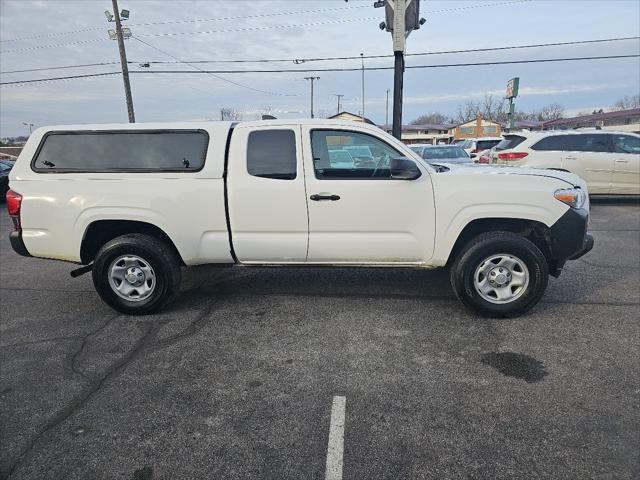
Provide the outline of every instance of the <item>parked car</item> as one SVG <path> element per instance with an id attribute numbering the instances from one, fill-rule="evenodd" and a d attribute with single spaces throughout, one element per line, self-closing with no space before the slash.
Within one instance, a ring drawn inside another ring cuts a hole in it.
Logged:
<path id="1" fill-rule="evenodd" d="M 6 193 L 9 189 L 9 173 L 13 167 L 15 161 L 5 160 L 0 160 L 0 187 L 1 201 L 4 201 Z"/>
<path id="2" fill-rule="evenodd" d="M 501 137 L 482 137 L 480 138 L 463 139 L 455 141 L 455 144 L 463 148 L 473 158 L 473 154 L 477 155 L 484 150 L 490 149 L 499 143 L 504 139 Z"/>
<path id="3" fill-rule="evenodd" d="M 454 145 L 425 145 L 419 148 L 411 146 L 412 149 L 431 164 L 440 163 L 471 163 L 473 162 L 470 156 L 465 150 L 458 146 Z"/>
<path id="4" fill-rule="evenodd" d="M 95 288 L 103 300 L 115 310 L 129 314 L 146 314 L 157 310 L 178 290 L 182 266 L 206 264 L 255 266 L 276 265 L 388 266 L 422 268 L 449 267 L 454 294 L 467 306 L 488 316 L 516 316 L 532 308 L 544 294 L 549 274 L 558 276 L 566 260 L 581 257 L 593 247 L 593 239 L 587 232 L 589 206 L 585 182 L 571 173 L 546 170 L 455 165 L 432 166 L 401 142 L 374 126 L 354 122 L 310 119 L 245 122 L 153 123 L 45 127 L 33 132 L 11 174 L 7 205 L 15 229 L 9 235 L 13 249 L 21 255 L 62 260 L 83 265 L 72 272 L 72 277 L 91 271 Z M 335 151 L 358 152 L 367 149 L 372 159 L 360 164 L 336 157 Z"/>
<path id="5" fill-rule="evenodd" d="M 587 129 L 581 130 L 554 132 L 520 132 L 506 135 L 503 141 L 496 146 L 492 154 L 492 163 L 562 170 L 574 173 L 585 180 L 591 194 L 625 194 L 640 195 L 640 135 L 631 133 Z"/>

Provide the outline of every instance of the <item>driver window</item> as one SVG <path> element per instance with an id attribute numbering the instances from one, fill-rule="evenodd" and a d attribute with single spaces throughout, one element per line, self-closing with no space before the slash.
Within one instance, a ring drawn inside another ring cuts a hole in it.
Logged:
<path id="1" fill-rule="evenodd" d="M 404 156 L 384 142 L 368 134 L 350 131 L 328 130 L 313 130 L 311 134 L 313 159 L 316 178 L 321 179 L 387 179 L 391 177 L 389 168 L 391 159 Z"/>

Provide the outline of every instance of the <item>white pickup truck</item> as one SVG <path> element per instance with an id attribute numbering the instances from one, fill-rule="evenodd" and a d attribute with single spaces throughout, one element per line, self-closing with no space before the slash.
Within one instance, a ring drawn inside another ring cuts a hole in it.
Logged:
<path id="1" fill-rule="evenodd" d="M 83 265 L 71 273 L 75 276 L 91 270 L 96 291 L 109 306 L 127 314 L 144 314 L 158 310 L 179 287 L 182 267 L 202 264 L 340 266 L 432 268 L 449 266 L 453 291 L 464 304 L 487 316 L 516 316 L 536 305 L 546 289 L 549 274 L 557 276 L 567 260 L 582 256 L 594 246 L 587 230 L 589 204 L 585 182 L 571 173 L 548 170 L 476 165 L 430 165 L 399 141 L 374 126 L 353 122 L 318 120 L 275 120 L 239 123 L 225 122 L 80 125 L 39 128 L 32 134 L 11 173 L 7 204 L 15 228 L 10 237 L 13 249 L 21 255 L 61 260 Z"/>

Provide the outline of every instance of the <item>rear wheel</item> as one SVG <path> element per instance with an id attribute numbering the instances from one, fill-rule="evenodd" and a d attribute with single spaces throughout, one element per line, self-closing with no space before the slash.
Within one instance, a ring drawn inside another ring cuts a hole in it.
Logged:
<path id="1" fill-rule="evenodd" d="M 117 311 L 128 314 L 146 314 L 154 312 L 161 308 L 177 290 L 181 279 L 180 264 L 174 252 L 163 242 L 151 236 L 142 234 L 128 234 L 116 238 L 106 243 L 97 253 L 92 271 L 94 285 L 102 300 Z"/>
<path id="2" fill-rule="evenodd" d="M 481 314 L 492 317 L 516 317 L 531 309 L 540 299 L 545 292 L 548 281 L 548 265 L 545 256 L 536 245 L 524 237 L 508 232 L 489 232 L 480 235 L 471 241 L 462 251 L 451 268 L 450 277 L 455 294 L 464 304 Z"/>

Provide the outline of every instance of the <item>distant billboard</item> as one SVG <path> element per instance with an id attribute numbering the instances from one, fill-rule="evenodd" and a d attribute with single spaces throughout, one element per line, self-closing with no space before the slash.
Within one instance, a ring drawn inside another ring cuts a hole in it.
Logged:
<path id="1" fill-rule="evenodd" d="M 510 79 L 507 84 L 506 93 L 506 94 L 505 98 L 510 99 L 515 98 L 518 96 L 519 84 L 519 77 L 517 77 Z"/>

